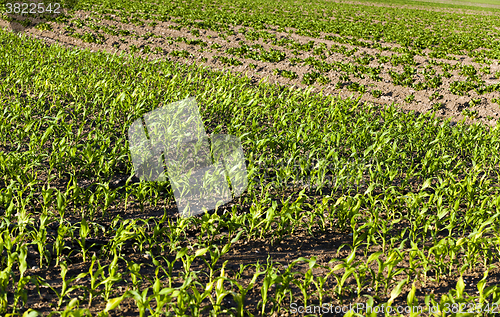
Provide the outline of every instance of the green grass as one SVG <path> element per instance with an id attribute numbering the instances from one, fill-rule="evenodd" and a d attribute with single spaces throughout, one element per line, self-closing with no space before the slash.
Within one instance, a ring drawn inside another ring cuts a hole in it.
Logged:
<path id="1" fill-rule="evenodd" d="M 450 4 L 452 4 L 452 2 L 462 2 L 467 5 L 470 6 L 469 4 L 471 3 L 484 4 L 500 5 L 499 1 L 495 0 L 452 0 L 454 1 L 449 0 Z M 422 1 L 438 3 L 440 3 L 440 2 L 429 0 L 420 0 Z M 446 0 L 445 0 L 444 4 L 446 4 Z"/>
<path id="2" fill-rule="evenodd" d="M 485 8 L 474 4 L 486 4 L 499 5 L 499 2 L 495 0 L 454 0 L 446 0 L 442 1 L 432 0 L 361 0 L 361 2 L 366 2 L 369 6 L 369 3 L 382 3 L 392 5 L 408 5 L 425 7 L 440 8 L 463 9 L 480 11 L 484 11 L 497 12 L 499 9 L 492 7 Z"/>

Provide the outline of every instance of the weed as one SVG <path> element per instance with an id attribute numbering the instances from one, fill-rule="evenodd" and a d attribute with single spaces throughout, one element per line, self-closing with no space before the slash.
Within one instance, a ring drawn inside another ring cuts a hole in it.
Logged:
<path id="1" fill-rule="evenodd" d="M 414 101 L 415 99 L 415 95 L 413 94 L 411 94 L 406 97 L 405 98 L 405 102 L 410 103 Z"/>
<path id="2" fill-rule="evenodd" d="M 372 94 L 375 98 L 379 98 L 382 94 L 382 91 L 378 90 L 372 90 Z"/>

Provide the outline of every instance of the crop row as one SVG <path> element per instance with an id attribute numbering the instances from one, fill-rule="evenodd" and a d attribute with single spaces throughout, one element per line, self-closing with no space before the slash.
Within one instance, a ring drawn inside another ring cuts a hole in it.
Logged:
<path id="1" fill-rule="evenodd" d="M 229 30 L 233 24 L 263 30 L 270 25 L 277 26 L 279 30 L 289 29 L 300 30 L 304 35 L 318 37 L 320 32 L 341 35 L 335 39 L 344 40 L 351 37 L 355 42 L 349 44 L 365 47 L 370 43 L 384 42 L 389 43 L 393 42 L 403 46 L 423 50 L 429 48 L 437 54 L 470 54 L 478 57 L 497 58 L 496 43 L 497 30 L 493 28 L 498 22 L 491 16 L 469 15 L 458 15 L 454 13 L 370 6 L 363 6 L 363 16 L 358 16 L 358 7 L 347 4 L 315 3 L 303 3 L 293 7 L 289 3 L 263 2 L 258 5 L 250 5 L 244 2 L 237 2 L 233 6 L 228 4 L 195 2 L 185 3 L 178 1 L 153 7 L 149 2 L 129 4 L 124 2 L 110 4 L 87 0 L 83 6 L 105 13 L 109 9 L 117 10 L 125 16 L 133 16 L 137 18 L 166 20 L 188 26 L 214 30 Z M 276 10 L 289 13 L 285 15 L 275 15 Z M 393 22 L 386 24 L 372 21 L 388 21 Z M 466 28 L 460 27 L 465 24 L 475 26 Z"/>
<path id="2" fill-rule="evenodd" d="M 416 65 L 414 59 L 415 53 L 407 53 L 400 55 L 382 56 L 378 53 L 374 56 L 365 53 L 358 57 L 354 58 L 354 62 L 362 66 L 341 62 L 330 64 L 316 60 L 310 56 L 301 62 L 305 65 L 312 65 L 321 73 L 331 71 L 343 71 L 356 77 L 364 78 L 363 74 L 367 74 L 373 79 L 379 82 L 380 66 L 374 68 L 365 66 L 377 58 L 380 64 L 390 62 L 393 66 L 404 65 Z M 460 74 L 469 76 L 466 82 L 457 81 L 453 82 L 450 91 L 457 95 L 463 95 L 474 89 L 479 95 L 499 90 L 496 85 L 485 86 L 483 81 L 477 76 L 477 72 L 473 66 L 440 62 L 444 72 L 443 76 L 448 78 L 452 76 L 448 71 L 461 67 Z M 415 69 L 405 66 L 405 72 L 399 73 L 389 70 L 389 74 L 395 85 L 414 87 L 417 91 L 429 88 L 439 88 L 442 84 L 441 75 L 432 76 L 425 69 L 425 81 L 415 83 Z M 239 57 L 269 62 L 278 62 L 285 59 L 285 53 L 272 49 L 266 52 L 260 44 L 249 46 L 244 43 L 240 43 L 240 47 L 227 48 L 226 53 Z M 189 45 L 198 45 L 205 48 L 208 44 L 198 39 L 188 39 L 183 37 L 167 40 L 181 41 Z M 87 42 L 102 42 L 102 36 L 86 33 L 82 35 L 76 34 L 76 36 Z M 315 46 L 314 41 L 310 41 L 306 44 L 302 44 L 292 41 L 284 41 L 292 44 L 295 49 L 310 50 Z M 357 49 L 347 51 L 344 46 L 333 45 L 329 53 L 340 52 L 348 56 L 352 55 Z M 242 65 L 238 60 L 221 57 L 222 62 L 229 65 Z M 327 47 L 323 42 L 313 50 L 316 55 L 322 54 Z M 303 83 L 311 83 L 315 81 L 304 77 Z M 301 60 L 297 58 L 290 58 L 292 64 Z M 489 69 L 483 67 L 482 71 L 488 75 Z M 212 44 L 211 49 L 217 49 L 221 46 Z M 152 36 L 157 37 L 152 33 L 143 37 L 145 39 Z M 318 77 L 312 72 L 308 76 Z M 319 82 L 327 83 L 326 79 Z M 146 48 L 145 53 L 150 52 Z M 295 77 L 293 74 L 288 77 Z M 185 54 L 180 56 L 190 56 Z M 322 55 L 322 59 L 327 58 Z"/>
<path id="3" fill-rule="evenodd" d="M 238 3 L 239 11 L 225 5 L 221 8 L 214 4 L 205 4 L 194 2 L 188 5 L 180 1 L 154 6 L 148 2 L 130 5 L 124 2 L 116 3 L 85 1 L 78 8 L 90 8 L 102 17 L 119 21 L 123 23 L 134 23 L 139 26 L 148 23 L 150 27 L 156 25 L 156 21 L 169 21 L 185 27 L 219 31 L 230 31 L 235 24 L 254 29 L 249 31 L 241 30 L 249 40 L 267 39 L 278 45 L 283 45 L 303 49 L 302 45 L 289 40 L 277 39 L 275 35 L 264 30 L 269 25 L 276 26 L 278 31 L 287 31 L 318 38 L 321 32 L 338 36 L 326 35 L 326 39 L 363 48 L 389 49 L 381 46 L 380 42 L 395 43 L 405 48 L 409 48 L 421 55 L 427 55 L 431 58 L 454 58 L 449 54 L 467 55 L 481 60 L 498 58 L 496 37 L 498 31 L 492 27 L 497 26 L 494 18 L 471 15 L 456 16 L 452 13 L 438 13 L 422 10 L 399 9 L 364 6 L 363 19 L 356 16 L 357 8 L 346 4 L 323 4 L 314 6 L 304 3 L 297 7 L 287 7 L 287 4 L 274 4 L 294 17 L 278 17 L 265 10 L 270 4 L 249 7 L 244 3 Z M 396 23 L 384 24 L 369 22 L 373 20 L 384 21 L 389 17 Z M 461 28 L 461 24 L 473 24 L 474 28 Z M 314 24 L 310 20 L 314 15 L 317 19 Z M 431 49 L 431 53 L 422 53 L 426 49 Z M 483 26 L 488 30 L 482 34 Z M 316 16 L 322 11 L 321 16 Z"/>

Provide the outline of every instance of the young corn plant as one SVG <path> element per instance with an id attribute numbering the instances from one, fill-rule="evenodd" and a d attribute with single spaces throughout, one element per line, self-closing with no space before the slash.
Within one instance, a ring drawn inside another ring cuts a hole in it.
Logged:
<path id="1" fill-rule="evenodd" d="M 192 296 L 188 289 L 194 281 L 191 275 L 189 278 L 185 280 L 182 286 L 178 289 L 165 289 L 160 292 L 160 294 L 165 295 L 170 295 L 176 298 L 176 302 L 171 306 L 173 311 L 176 316 L 188 316 L 187 312 L 190 307 L 192 300 Z M 212 289 L 209 290 L 212 291 Z"/>
<path id="2" fill-rule="evenodd" d="M 131 221 L 127 220 L 121 222 L 119 227 L 116 230 L 115 235 L 112 240 L 108 243 L 109 247 L 106 249 L 111 250 L 118 250 L 118 255 L 121 256 L 122 248 L 124 243 L 129 240 L 136 238 L 137 234 L 136 232 L 137 226 L 135 225 L 137 221 Z M 121 219 L 117 218 L 114 220 L 114 224 Z"/>
<path id="3" fill-rule="evenodd" d="M 156 302 L 156 308 L 154 312 L 153 313 L 154 316 L 158 316 L 162 313 L 163 309 L 163 307 L 167 304 L 165 301 L 165 295 L 160 294 L 161 290 L 163 289 L 162 284 L 163 284 L 158 276 L 159 270 L 161 265 L 159 261 L 155 259 L 153 259 L 153 264 L 156 266 L 155 271 L 155 277 L 152 288 L 153 293 L 152 297 Z"/>
<path id="4" fill-rule="evenodd" d="M 54 251 L 56 255 L 56 266 L 58 266 L 61 259 L 62 254 L 64 250 L 68 250 L 72 249 L 69 246 L 65 245 L 65 241 L 64 240 L 67 236 L 69 232 L 69 227 L 64 224 L 61 223 L 59 226 L 56 241 L 53 247 Z"/>
<path id="5" fill-rule="evenodd" d="M 208 309 L 208 307 L 201 308 L 204 301 L 211 296 L 212 291 L 210 285 L 218 280 L 213 280 L 215 281 L 210 282 L 206 285 L 203 284 L 197 281 L 194 281 L 191 286 L 190 289 L 193 295 L 192 296 L 190 308 L 193 315 L 201 315 L 204 311 Z M 199 285 L 201 292 L 197 289 Z"/>
<path id="6" fill-rule="evenodd" d="M 91 264 L 88 272 L 81 274 L 90 275 L 90 286 L 83 286 L 83 288 L 86 292 L 89 299 L 88 304 L 88 308 L 90 309 L 93 299 L 102 294 L 105 290 L 98 290 L 101 285 L 103 285 L 104 281 L 98 281 L 98 278 L 103 276 L 103 273 L 105 266 L 103 268 L 95 255 L 93 255 Z M 94 272 L 94 266 L 97 261 L 99 267 Z"/>
<path id="7" fill-rule="evenodd" d="M 227 311 L 222 309 L 222 303 L 225 297 L 230 294 L 230 291 L 224 288 L 224 282 L 230 282 L 230 279 L 227 278 L 225 272 L 225 267 L 228 261 L 225 261 L 222 266 L 220 276 L 215 279 L 215 294 L 216 296 L 215 301 L 210 297 L 213 306 L 212 315 L 216 316 L 227 313 Z"/>
<path id="8" fill-rule="evenodd" d="M 335 258 L 329 261 L 330 264 L 340 261 L 341 263 L 330 269 L 330 273 L 336 278 L 337 284 L 334 289 L 334 292 L 338 299 L 343 303 L 345 292 L 343 288 L 346 281 L 356 270 L 359 265 L 361 261 L 354 262 L 356 254 L 356 249 L 353 249 L 350 255 L 345 259 L 337 259 Z M 332 273 L 344 269 L 344 273 L 342 276 Z"/>
<path id="9" fill-rule="evenodd" d="M 89 274 L 85 272 L 78 275 L 67 280 L 66 279 L 66 275 L 68 271 L 67 263 L 62 261 L 60 265 L 61 269 L 61 273 L 62 283 L 61 292 L 59 292 L 46 282 L 46 280 L 40 277 L 38 277 L 40 284 L 51 289 L 55 293 L 59 300 L 58 299 L 57 307 L 58 309 L 62 306 L 64 298 L 68 296 L 72 291 L 79 288 L 79 286 L 69 286 L 72 282 L 78 279 L 84 278 L 84 277 Z"/>
<path id="10" fill-rule="evenodd" d="M 106 277 L 103 270 L 101 273 L 102 282 L 100 283 L 104 285 L 104 296 L 103 296 L 105 301 L 108 301 L 112 293 L 113 289 L 113 285 L 118 282 L 123 280 L 122 278 L 122 274 L 117 272 L 118 268 L 118 255 L 115 253 L 114 257 L 111 263 L 109 264 L 108 269 L 108 276 Z"/>
<path id="11" fill-rule="evenodd" d="M 183 248 L 177 252 L 175 257 L 173 260 L 169 261 L 166 257 L 162 256 L 163 260 L 167 263 L 167 267 L 166 271 L 163 266 L 161 267 L 165 274 L 168 279 L 168 288 L 172 288 L 173 271 L 174 267 L 174 266 L 178 260 L 183 258 L 186 254 L 187 252 L 187 248 Z"/>
<path id="12" fill-rule="evenodd" d="M 33 243 L 37 245 L 38 250 L 39 254 L 39 265 L 41 269 L 44 265 L 44 257 L 49 265 L 51 260 L 50 252 L 46 248 L 47 240 L 46 242 L 47 237 L 47 233 L 46 226 L 48 219 L 49 219 L 47 213 L 45 213 L 40 216 L 40 226 L 38 230 L 35 229 L 31 234 Z"/>
<path id="13" fill-rule="evenodd" d="M 479 282 L 478 280 L 477 286 L 479 297 L 478 301 L 480 305 L 484 304 L 487 298 L 495 292 L 498 292 L 498 286 L 496 285 L 491 285 L 487 287 L 486 286 L 488 274 L 489 274 L 491 267 L 488 267 L 486 271 L 484 272 L 483 277 Z"/>
<path id="14" fill-rule="evenodd" d="M 89 227 L 85 218 L 86 217 L 83 217 L 80 224 L 79 233 L 80 238 L 78 241 L 79 244 L 82 249 L 82 252 L 83 262 L 86 262 L 86 258 L 87 250 L 85 246 L 86 239 L 90 231 L 89 232 Z"/>
<path id="15" fill-rule="evenodd" d="M 307 259 L 302 257 L 296 260 L 304 261 L 308 263 L 309 269 L 304 274 L 300 273 L 298 274 L 303 275 L 302 281 L 298 279 L 294 279 L 293 282 L 301 291 L 303 296 L 304 306 L 306 309 L 309 298 L 313 295 L 310 291 L 311 287 L 314 283 L 315 278 L 312 272 L 313 269 L 318 267 L 316 257 L 312 257 L 311 259 Z"/>
<path id="16" fill-rule="evenodd" d="M 152 298 L 148 296 L 149 288 L 145 288 L 141 293 L 137 290 L 129 290 L 128 292 L 132 297 L 134 299 L 139 310 L 139 315 L 140 317 L 144 317 L 146 314 L 146 309 L 150 310 L 150 306 L 149 304 Z"/>
<path id="17" fill-rule="evenodd" d="M 260 266 L 256 266 L 256 271 L 253 275 L 252 278 L 247 287 L 244 287 L 235 280 L 230 279 L 230 283 L 237 286 L 239 292 L 229 291 L 237 305 L 236 312 L 238 316 L 244 316 L 245 313 L 250 314 L 250 313 L 245 307 L 245 302 L 247 294 L 250 290 L 254 288 L 257 278 L 261 275 L 266 274 L 266 271 L 260 271 Z M 240 272 L 244 270 L 245 266 L 241 265 Z"/>
<path id="18" fill-rule="evenodd" d="M 140 271 L 142 264 L 142 263 L 139 264 L 132 261 L 127 261 L 127 267 L 130 272 L 130 277 L 131 277 L 134 288 L 139 288 L 139 284 L 142 284 L 142 274 L 141 276 Z"/>
<path id="19" fill-rule="evenodd" d="M 27 264 L 26 260 L 27 256 L 27 247 L 24 243 L 20 248 L 20 252 L 15 252 L 11 255 L 13 259 L 15 257 L 19 267 L 20 276 L 18 281 L 16 290 L 14 294 L 14 302 L 12 306 L 14 307 L 14 312 L 16 309 L 20 298 L 22 301 L 22 307 L 27 303 L 27 297 L 28 293 L 26 287 L 26 286 L 33 278 L 24 275 L 27 269 Z"/>
<path id="20" fill-rule="evenodd" d="M 261 289 L 261 294 L 262 298 L 259 302 L 257 306 L 261 308 L 261 314 L 265 316 L 266 306 L 269 299 L 268 293 L 271 287 L 281 281 L 277 268 L 273 267 L 273 261 L 270 262 L 268 257 L 268 261 L 263 282 Z M 273 303 L 273 311 L 275 303 Z M 275 300 L 271 298 L 272 301 Z"/>
<path id="21" fill-rule="evenodd" d="M 405 271 L 405 268 L 394 269 L 398 263 L 402 261 L 402 256 L 399 250 L 395 249 L 390 251 L 386 261 L 382 262 L 378 257 L 377 260 L 379 267 L 377 276 L 379 279 L 384 281 L 384 291 L 386 294 L 388 289 L 393 283 L 394 277 L 400 274 Z M 386 267 L 387 269 L 387 277 L 383 278 L 382 273 Z M 376 285 L 376 289 L 377 287 L 379 285 Z"/>
<path id="22" fill-rule="evenodd" d="M 79 302 L 77 298 L 73 298 L 68 304 L 64 310 L 60 311 L 56 312 L 59 313 L 61 317 L 83 316 L 88 317 L 86 316 L 91 316 L 90 310 L 86 308 L 78 308 L 79 306 Z"/>
<path id="23" fill-rule="evenodd" d="M 215 270 L 214 270 L 218 260 L 223 256 L 229 252 L 231 245 L 235 243 L 239 240 L 241 235 L 242 235 L 243 231 L 240 231 L 229 243 L 224 245 L 224 247 L 220 250 L 216 245 L 212 245 L 208 247 L 208 252 L 210 253 L 210 257 L 211 261 L 210 262 L 204 258 L 202 258 L 202 259 L 209 268 L 209 279 L 212 280 Z"/>

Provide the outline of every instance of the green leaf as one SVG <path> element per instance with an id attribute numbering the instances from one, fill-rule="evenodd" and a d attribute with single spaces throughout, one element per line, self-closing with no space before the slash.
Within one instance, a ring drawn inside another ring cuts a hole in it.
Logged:
<path id="1" fill-rule="evenodd" d="M 122 302 L 125 297 L 125 295 L 115 298 L 111 299 L 109 299 L 106 305 L 105 312 L 110 312 L 108 311 L 113 310 Z"/>
<path id="2" fill-rule="evenodd" d="M 195 256 L 196 257 L 202 256 L 206 254 L 208 250 L 208 248 L 202 248 L 204 249 L 200 249 L 196 251 Z"/>
<path id="3" fill-rule="evenodd" d="M 76 306 L 76 304 L 77 306 L 79 302 L 77 298 L 73 298 L 68 304 L 67 306 L 67 310 L 68 308 L 72 308 Z"/>
<path id="4" fill-rule="evenodd" d="M 155 294 L 159 294 L 161 286 L 162 286 L 161 283 L 160 279 L 156 278 L 155 283 L 153 285 L 153 293 Z"/>
<path id="5" fill-rule="evenodd" d="M 25 312 L 24 313 L 22 317 L 33 317 L 42 316 L 42 314 L 35 310 L 31 309 L 30 309 Z"/>
<path id="6" fill-rule="evenodd" d="M 85 272 L 78 274 L 76 278 L 74 279 L 81 279 L 88 275 L 90 273 L 88 272 Z"/>
<path id="7" fill-rule="evenodd" d="M 340 263 L 342 264 L 338 264 L 331 270 L 333 271 L 337 271 L 343 268 L 347 267 L 348 266 L 344 263 Z"/>
<path id="8" fill-rule="evenodd" d="M 412 287 L 412 288 L 408 294 L 407 299 L 407 303 L 409 307 L 412 307 L 414 303 L 415 299 L 415 295 L 416 291 L 415 282 L 413 282 Z"/>
<path id="9" fill-rule="evenodd" d="M 376 252 L 370 255 L 367 261 L 367 264 L 372 263 L 370 262 L 374 261 L 380 257 L 383 253 L 384 252 L 379 251 L 377 252 Z"/>
<path id="10" fill-rule="evenodd" d="M 392 305 L 393 301 L 399 296 L 402 290 L 402 286 L 406 283 L 406 280 L 401 280 L 397 285 L 391 292 L 389 301 L 387 302 L 388 306 Z"/>
<path id="11" fill-rule="evenodd" d="M 431 183 L 433 178 L 430 178 L 426 180 L 425 181 L 423 184 L 421 189 L 419 190 L 422 191 L 427 188 L 431 187 Z"/>
<path id="12" fill-rule="evenodd" d="M 355 256 L 356 256 L 356 252 L 355 252 L 356 250 L 354 249 L 351 253 L 346 260 L 347 265 L 351 265 L 354 260 Z"/>
<path id="13" fill-rule="evenodd" d="M 19 255 L 18 254 L 19 265 L 19 269 L 22 275 L 26 271 L 27 267 L 27 263 L 26 259 L 27 255 L 27 247 L 28 246 L 24 245 L 21 247 L 21 251 Z"/>
<path id="14" fill-rule="evenodd" d="M 49 126 L 43 135 L 40 142 L 40 146 L 43 146 L 49 137 L 50 135 L 53 131 L 53 126 Z"/>
<path id="15" fill-rule="evenodd" d="M 364 195 L 370 195 L 373 191 L 375 187 L 375 183 L 372 183 L 365 192 Z"/>
<path id="16" fill-rule="evenodd" d="M 80 229 L 80 237 L 83 239 L 85 239 L 87 236 L 89 232 L 89 228 L 86 220 L 85 217 L 83 217 L 81 222 Z"/>
<path id="17" fill-rule="evenodd" d="M 341 280 L 340 284 L 343 285 L 347 279 L 356 269 L 357 268 L 351 268 L 347 270 L 346 270 Z"/>
<path id="18" fill-rule="evenodd" d="M 437 214 L 438 218 L 439 219 L 441 220 L 443 218 L 448 214 L 449 209 L 447 208 L 440 208 L 440 209 Z"/>
<path id="19" fill-rule="evenodd" d="M 230 244 L 226 244 L 226 246 L 225 244 L 221 251 L 221 255 L 223 255 L 227 253 L 230 249 Z"/>
<path id="20" fill-rule="evenodd" d="M 231 244 L 233 244 L 237 242 L 237 240 L 238 242 L 241 236 L 244 231 L 245 230 L 241 230 L 237 233 L 236 237 L 235 237 L 231 240 Z"/>
<path id="21" fill-rule="evenodd" d="M 456 287 L 457 293 L 460 299 L 461 298 L 463 297 L 463 293 L 465 288 L 465 284 L 462 276 L 460 276 L 459 280 L 457 282 Z"/>

